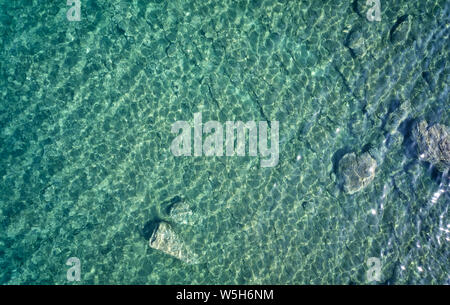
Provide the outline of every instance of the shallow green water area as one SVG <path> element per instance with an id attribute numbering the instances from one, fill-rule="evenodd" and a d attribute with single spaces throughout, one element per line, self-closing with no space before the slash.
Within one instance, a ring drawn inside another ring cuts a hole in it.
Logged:
<path id="1" fill-rule="evenodd" d="M 251 1 L 245 0 L 225 1 L 131 1 L 81 0 L 81 22 L 68 22 L 66 1 L 0 1 L 0 97 L 0 284 L 72 284 L 66 278 L 68 257 L 80 258 L 82 284 L 367 284 L 368 258 L 375 257 L 381 260 L 381 281 L 372 283 L 403 284 L 449 284 L 449 177 L 419 159 L 409 133 L 417 119 L 450 126 L 449 104 L 449 60 L 450 2 L 443 0 L 411 1 L 381 1 L 381 22 L 368 22 L 363 1 Z M 260 168 L 260 157 L 173 157 L 169 147 L 175 136 L 169 131 L 176 120 L 192 121 L 195 112 L 202 112 L 203 121 L 280 121 L 280 155 L 277 167 Z M 142 230 L 161 204 L 178 195 L 194 214 L 187 224 L 173 224 L 173 229 L 188 248 L 199 257 L 199 264 L 189 264 L 150 248 Z M 375 179 L 364 189 L 350 196 L 338 184 L 337 163 L 344 153 L 370 151 L 378 160 Z M 443 194 L 436 201 L 432 198 L 441 189 Z"/>

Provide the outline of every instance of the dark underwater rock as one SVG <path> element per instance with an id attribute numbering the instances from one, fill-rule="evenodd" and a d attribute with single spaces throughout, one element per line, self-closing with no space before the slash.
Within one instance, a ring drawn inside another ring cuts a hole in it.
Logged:
<path id="1" fill-rule="evenodd" d="M 366 51 L 365 42 L 365 38 L 363 34 L 360 30 L 355 29 L 355 30 L 350 31 L 346 39 L 345 46 L 349 48 L 352 54 L 352 57 L 357 57 L 364 56 L 364 55 Z"/>
<path id="2" fill-rule="evenodd" d="M 374 179 L 375 175 L 375 170 L 377 166 L 377 161 L 367 152 L 358 156 L 354 153 L 348 153 L 340 160 L 339 165 L 339 171 L 340 177 L 342 181 L 344 191 L 350 194 L 356 193 L 364 188 Z"/>
<path id="3" fill-rule="evenodd" d="M 183 201 L 181 197 L 180 196 L 176 196 L 167 201 L 162 204 L 163 210 L 163 214 L 164 212 L 165 216 L 170 215 L 172 209 L 178 204 Z"/>
<path id="4" fill-rule="evenodd" d="M 396 20 L 396 22 L 391 29 L 390 32 L 389 36 L 391 43 L 397 43 L 402 42 L 407 40 L 410 31 L 411 25 L 409 21 L 408 15 L 403 15 Z"/>
<path id="5" fill-rule="evenodd" d="M 414 139 L 417 143 L 419 152 L 419 158 L 436 166 L 440 171 L 444 171 L 450 167 L 450 128 L 447 126 L 439 124 L 429 125 L 425 120 L 418 123 L 413 132 Z"/>

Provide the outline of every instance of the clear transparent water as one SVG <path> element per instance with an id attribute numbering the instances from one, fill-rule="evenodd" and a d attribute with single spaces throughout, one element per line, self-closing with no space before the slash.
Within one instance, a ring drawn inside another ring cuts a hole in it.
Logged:
<path id="1" fill-rule="evenodd" d="M 449 2 L 444 0 L 410 1 L 381 1 L 381 22 L 368 22 L 357 1 L 134 1 L 81 0 L 81 22 L 68 22 L 65 1 L 0 1 L 1 60 L 0 67 L 0 284 L 66 284 L 67 258 L 78 257 L 81 262 L 81 284 L 367 284 L 367 261 L 371 256 L 381 259 L 381 284 L 449 284 L 449 178 L 418 158 L 409 133 L 412 123 L 422 119 L 450 126 L 448 89 L 449 79 Z M 202 112 L 203 121 L 276 120 L 280 122 L 280 162 L 275 168 L 260 168 L 259 157 L 174 157 L 169 150 L 172 141 L 171 124 L 178 120 L 192 121 L 194 112 Z M 178 195 L 193 212 L 192 222 L 172 226 L 182 241 L 201 259 L 199 264 L 188 264 L 150 248 L 141 230 L 153 216 L 156 207 Z M 345 194 L 337 185 L 336 162 L 344 152 L 369 150 L 377 156 L 378 165 L 375 178 L 367 188 L 353 195 Z M 396 20 L 407 14 L 409 18 L 395 29 Z M 445 190 L 435 203 L 431 198 L 439 189 Z"/>

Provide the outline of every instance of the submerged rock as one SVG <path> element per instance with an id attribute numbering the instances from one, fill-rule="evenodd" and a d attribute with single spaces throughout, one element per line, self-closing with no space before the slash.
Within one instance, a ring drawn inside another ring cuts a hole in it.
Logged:
<path id="1" fill-rule="evenodd" d="M 354 1 L 353 2 L 353 9 L 360 17 L 365 18 L 367 17 L 367 14 L 368 10 L 374 6 L 374 4 L 365 0 L 356 0 Z"/>
<path id="2" fill-rule="evenodd" d="M 418 145 L 419 155 L 420 159 L 429 162 L 434 165 L 441 171 L 444 171 L 450 167 L 450 128 L 447 126 L 439 124 L 430 125 L 425 121 L 421 121 L 416 127 L 413 132 L 414 138 Z"/>
<path id="3" fill-rule="evenodd" d="M 181 204 L 176 204 L 170 211 L 169 215 L 170 215 L 171 220 L 179 224 L 192 225 L 194 224 L 194 215 L 192 211 L 186 203 L 179 203 Z"/>
<path id="4" fill-rule="evenodd" d="M 404 101 L 400 101 L 394 100 L 389 108 L 385 118 L 385 122 L 383 124 L 383 129 L 391 134 L 396 133 L 400 125 L 403 121 L 407 119 L 411 111 L 411 106 L 408 100 Z"/>
<path id="5" fill-rule="evenodd" d="M 190 251 L 182 241 L 178 237 L 169 224 L 165 222 L 160 222 L 153 232 L 149 240 L 149 245 L 150 247 L 163 252 L 185 262 L 190 264 L 194 264 L 198 263 L 198 259 L 196 255 Z"/>
<path id="6" fill-rule="evenodd" d="M 356 193 L 364 188 L 374 179 L 375 175 L 375 170 L 377 166 L 376 159 L 372 158 L 370 154 L 366 152 L 359 156 L 354 153 L 349 153 L 343 156 L 339 163 L 339 171 L 343 184 L 344 191 L 350 194 Z"/>
<path id="7" fill-rule="evenodd" d="M 345 43 L 345 47 L 346 45 L 350 50 L 353 57 L 355 57 L 364 56 L 366 52 L 365 39 L 365 38 L 362 33 L 361 30 L 352 30 L 347 36 Z"/>
<path id="8" fill-rule="evenodd" d="M 193 225 L 196 219 L 196 218 L 189 206 L 189 204 L 179 196 L 175 196 L 170 200 L 162 204 L 160 213 L 168 222 L 173 223 Z"/>
<path id="9" fill-rule="evenodd" d="M 391 29 L 390 32 L 389 36 L 391 43 L 398 43 L 407 40 L 411 28 L 411 24 L 410 19 L 407 15 L 403 15 L 396 20 L 396 22 Z"/>

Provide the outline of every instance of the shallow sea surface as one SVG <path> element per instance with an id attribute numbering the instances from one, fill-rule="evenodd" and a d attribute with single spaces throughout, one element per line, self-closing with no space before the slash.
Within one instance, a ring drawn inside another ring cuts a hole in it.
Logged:
<path id="1" fill-rule="evenodd" d="M 450 2 L 445 0 L 407 1 L 381 1 L 381 22 L 367 21 L 365 1 L 209 0 L 181 1 L 81 0 L 81 21 L 68 21 L 66 1 L 0 0 L 0 284 L 68 284 L 66 260 L 73 256 L 81 260 L 81 284 L 450 284 L 449 178 L 419 158 L 411 136 L 411 128 L 419 119 L 450 126 L 449 73 Z M 175 157 L 169 148 L 175 137 L 170 126 L 179 119 L 193 124 L 193 115 L 201 111 L 203 121 L 279 121 L 279 163 L 274 167 L 260 167 L 261 157 Z M 164 203 L 178 197 L 191 214 L 170 226 L 199 262 L 191 265 L 149 247 L 144 228 Z M 368 150 L 377 158 L 376 178 L 364 189 L 350 196 L 339 185 L 338 160 L 347 152 L 363 153 Z M 381 280 L 368 281 L 369 258 L 380 259 Z"/>

